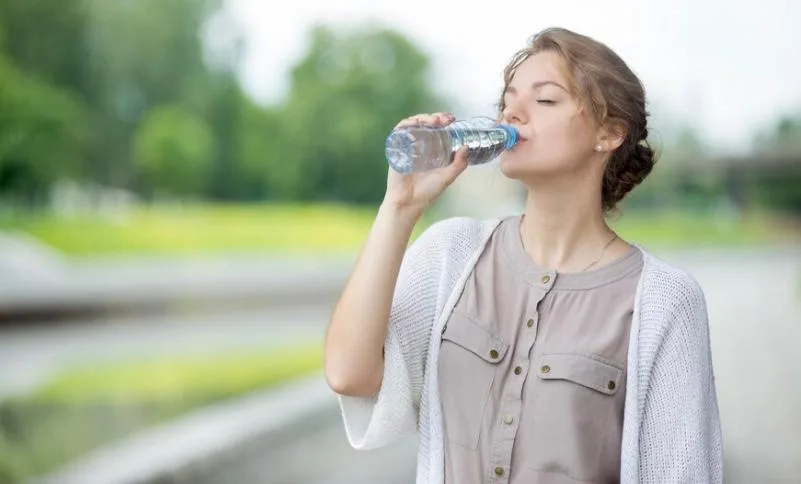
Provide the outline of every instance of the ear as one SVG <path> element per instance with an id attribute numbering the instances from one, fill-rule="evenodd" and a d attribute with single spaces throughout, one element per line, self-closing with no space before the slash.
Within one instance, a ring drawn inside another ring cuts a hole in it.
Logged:
<path id="1" fill-rule="evenodd" d="M 610 119 L 599 129 L 596 142 L 596 146 L 601 146 L 603 152 L 611 152 L 617 149 L 622 144 L 626 137 L 627 131 L 625 124 L 621 121 L 613 119 Z"/>

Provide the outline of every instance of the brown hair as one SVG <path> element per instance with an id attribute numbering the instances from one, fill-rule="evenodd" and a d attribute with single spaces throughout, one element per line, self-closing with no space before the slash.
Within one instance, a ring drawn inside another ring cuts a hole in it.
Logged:
<path id="1" fill-rule="evenodd" d="M 645 103 L 645 93 L 642 83 L 621 58 L 607 46 L 593 39 L 562 28 L 548 28 L 529 38 L 527 46 L 516 53 L 504 70 L 504 87 L 498 106 L 501 113 L 505 108 L 503 97 L 519 65 L 529 57 L 540 52 L 552 52 L 557 54 L 565 61 L 571 91 L 579 100 L 581 109 L 590 108 L 590 113 L 599 124 L 623 129 L 626 134 L 623 142 L 611 155 L 604 174 L 602 189 L 602 204 L 605 211 L 610 211 L 636 186 L 642 182 L 651 171 L 656 161 L 655 153 L 648 143 L 647 114 Z"/>

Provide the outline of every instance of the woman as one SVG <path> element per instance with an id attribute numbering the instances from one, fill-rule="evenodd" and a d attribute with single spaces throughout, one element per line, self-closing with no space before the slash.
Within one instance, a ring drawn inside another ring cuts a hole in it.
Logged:
<path id="1" fill-rule="evenodd" d="M 502 120 L 517 127 L 522 141 L 499 159 L 502 173 L 523 183 L 529 192 L 523 214 L 498 220 L 448 219 L 432 225 L 406 250 L 412 229 L 428 205 L 467 167 L 463 151 L 450 166 L 434 171 L 405 175 L 389 172 L 386 194 L 358 262 L 334 310 L 326 336 L 325 371 L 328 383 L 339 396 L 349 443 L 359 449 L 375 448 L 416 430 L 419 438 L 417 477 L 418 484 L 523 483 L 716 483 L 722 480 L 721 436 L 704 294 L 692 277 L 653 256 L 646 249 L 623 240 L 606 224 L 606 214 L 651 172 L 655 157 L 647 142 L 645 98 L 641 83 L 622 60 L 604 44 L 563 29 L 548 29 L 534 36 L 506 67 L 500 108 Z M 401 122 L 445 125 L 453 120 L 449 114 L 419 115 Z"/>

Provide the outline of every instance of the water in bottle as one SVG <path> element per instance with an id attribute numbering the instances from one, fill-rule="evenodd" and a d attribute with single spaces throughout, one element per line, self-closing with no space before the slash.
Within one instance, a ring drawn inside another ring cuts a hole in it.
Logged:
<path id="1" fill-rule="evenodd" d="M 395 128 L 386 139 L 385 148 L 386 157 L 390 166 L 397 172 L 405 173 L 430 170 L 445 166 L 452 162 L 455 152 L 465 145 L 468 149 L 467 156 L 469 165 L 483 164 L 493 160 L 505 150 L 511 149 L 518 142 L 518 134 L 515 128 L 507 124 L 500 124 L 489 118 L 479 117 L 463 121 L 458 121 L 446 126 L 415 126 Z"/>

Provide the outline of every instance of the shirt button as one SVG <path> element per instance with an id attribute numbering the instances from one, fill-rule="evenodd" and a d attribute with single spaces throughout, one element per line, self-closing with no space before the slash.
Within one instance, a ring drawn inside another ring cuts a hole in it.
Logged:
<path id="1" fill-rule="evenodd" d="M 533 326 L 535 322 L 533 318 L 527 321 L 527 327 L 529 328 L 533 327 Z"/>
<path id="2" fill-rule="evenodd" d="M 616 385 L 614 381 L 609 381 L 607 386 L 609 390 L 614 390 L 616 387 Z"/>
<path id="3" fill-rule="evenodd" d="M 545 374 L 549 373 L 551 369 L 550 366 L 546 365 L 543 365 L 540 370 L 541 372 L 541 373 Z"/>
<path id="4" fill-rule="evenodd" d="M 504 470 L 502 467 L 498 466 L 499 467 L 495 467 L 494 471 L 497 476 L 499 476 L 499 477 L 504 475 Z"/>
<path id="5" fill-rule="evenodd" d="M 514 371 L 515 375 L 520 375 L 522 372 L 522 367 L 518 366 L 514 368 Z"/>
<path id="6" fill-rule="evenodd" d="M 509 416 L 505 416 L 503 419 L 503 423 L 506 425 L 510 425 L 512 424 L 514 420 L 513 417 Z"/>
<path id="7" fill-rule="evenodd" d="M 489 354 L 492 359 L 497 359 L 499 356 L 498 350 L 492 349 Z"/>
<path id="8" fill-rule="evenodd" d="M 541 280 L 543 284 L 547 284 L 550 282 L 551 278 L 549 275 L 546 275 L 542 276 Z"/>

